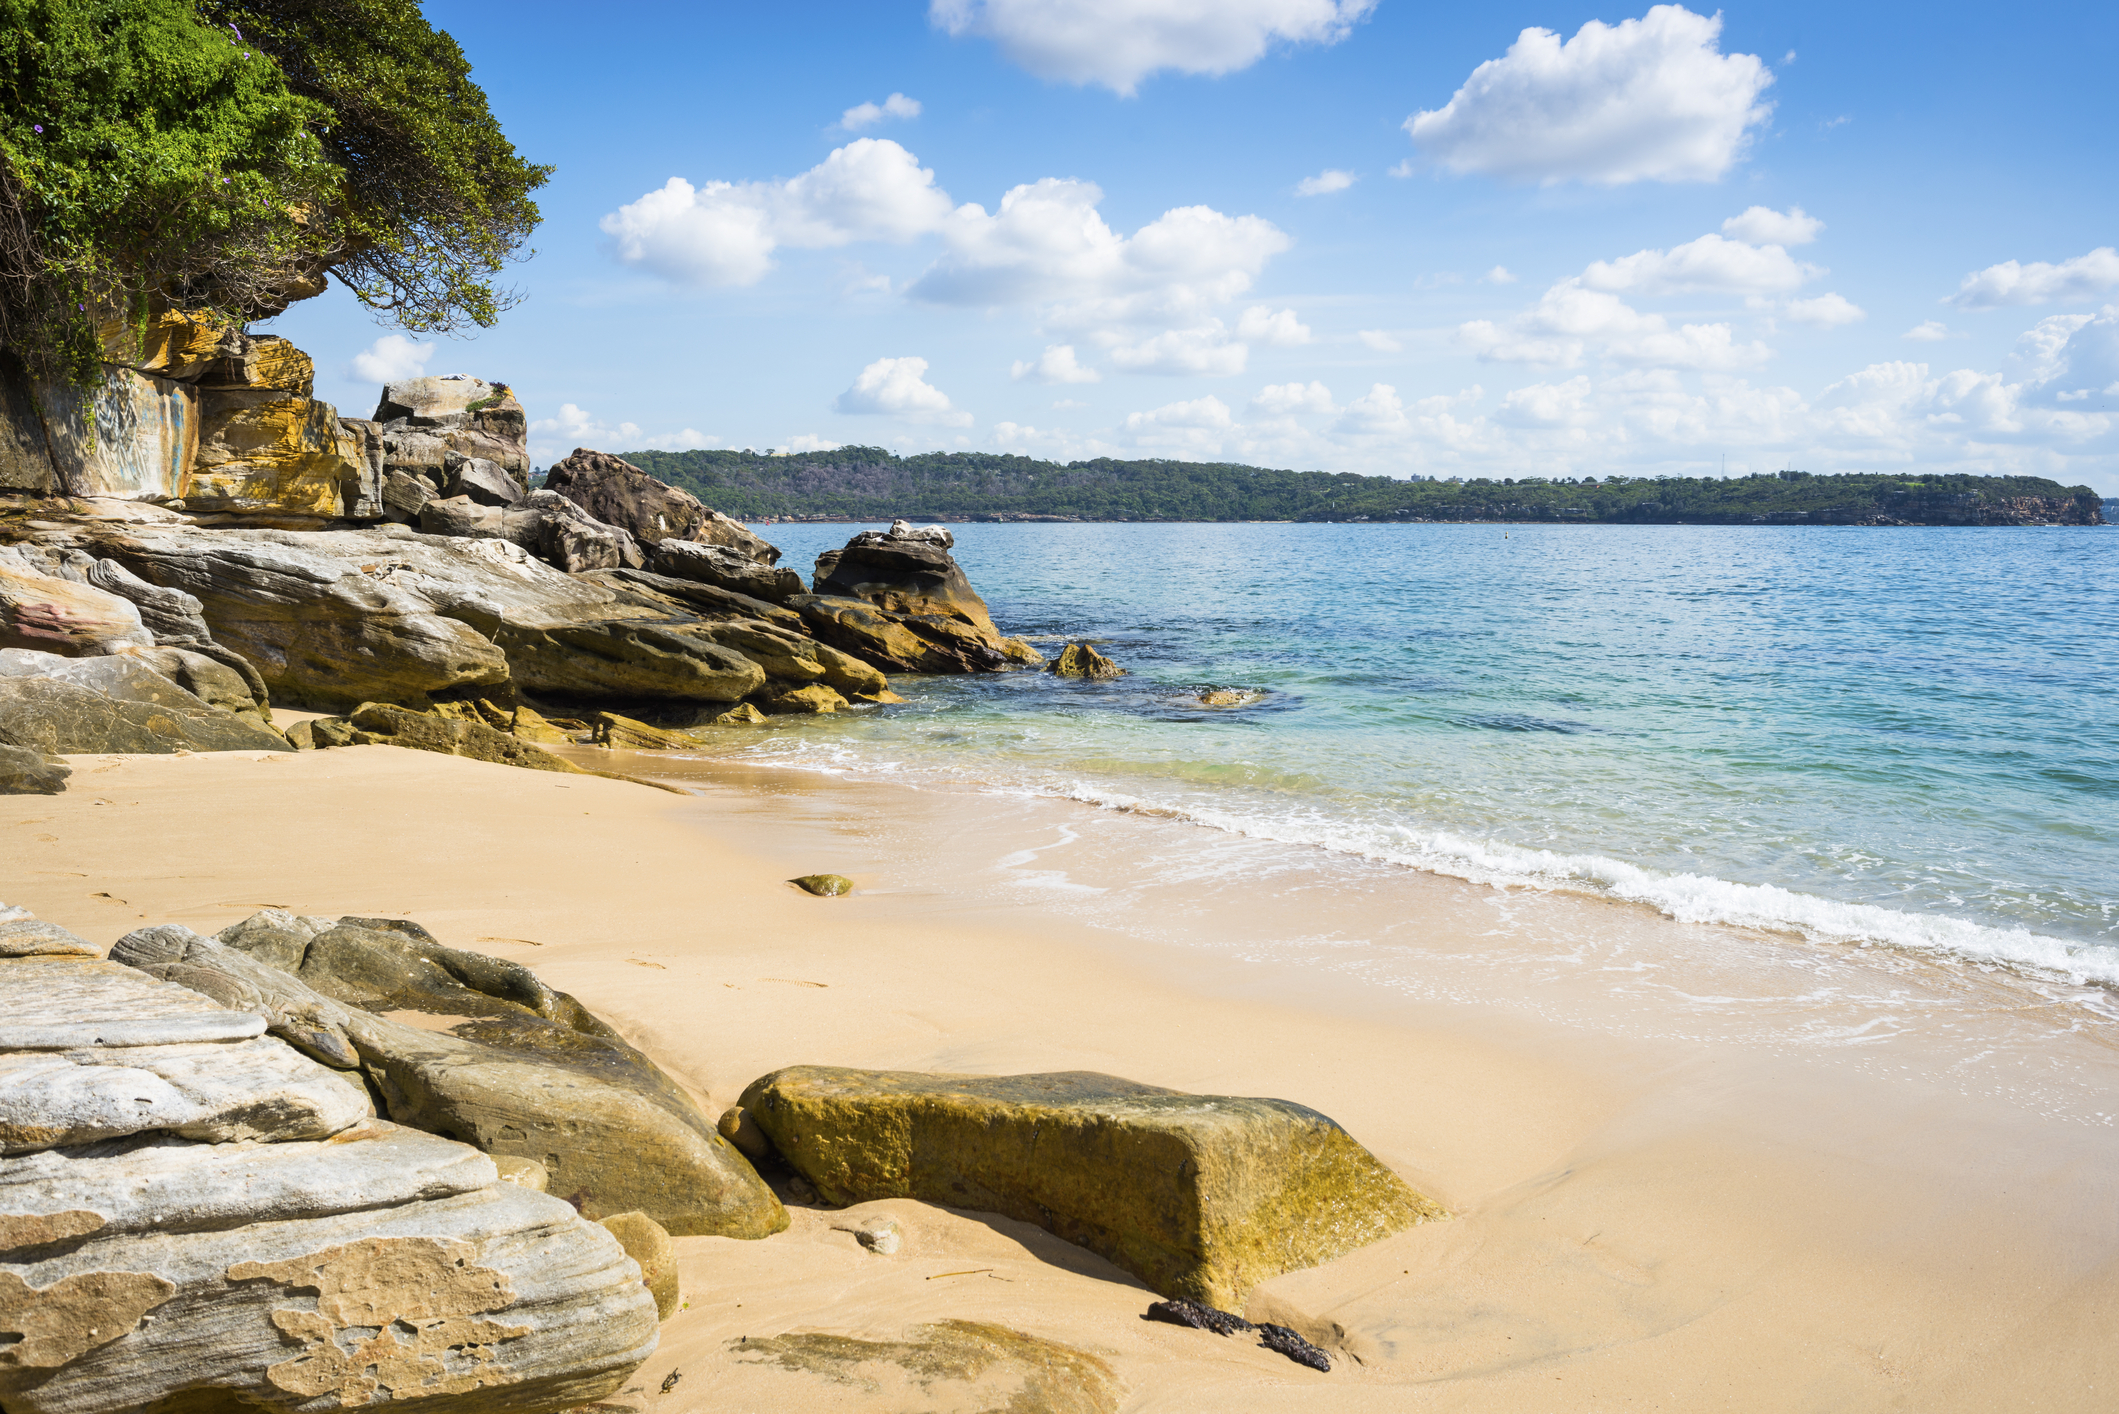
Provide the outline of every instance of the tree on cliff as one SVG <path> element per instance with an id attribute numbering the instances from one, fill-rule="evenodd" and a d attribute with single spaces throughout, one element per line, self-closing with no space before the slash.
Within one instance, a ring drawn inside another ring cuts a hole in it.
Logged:
<path id="1" fill-rule="evenodd" d="M 385 320 L 419 332 L 489 325 L 515 298 L 492 283 L 540 219 L 531 196 L 552 170 L 521 159 L 499 129 L 457 43 L 428 24 L 413 0 L 0 0 L 0 341 L 40 372 L 93 381 L 101 347 L 96 323 L 115 312 L 139 321 L 158 305 L 210 310 L 237 323 L 268 317 L 321 288 L 328 270 Z"/>

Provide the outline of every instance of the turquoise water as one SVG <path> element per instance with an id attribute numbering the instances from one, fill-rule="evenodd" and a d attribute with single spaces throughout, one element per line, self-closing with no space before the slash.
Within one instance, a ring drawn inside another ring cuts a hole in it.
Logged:
<path id="1" fill-rule="evenodd" d="M 730 736 L 729 757 L 867 776 L 1056 795 L 1202 827 L 1488 882 L 1574 889 L 1647 903 L 1678 919 L 1785 928 L 1821 941 L 1888 943 L 2119 984 L 2119 735 L 2110 650 L 2119 632 L 2119 530 L 1287 525 L 960 525 L 956 555 L 1004 628 L 1041 644 L 1088 637 L 1129 670 L 1125 679 L 1092 685 L 1026 672 L 971 679 L 902 679 L 905 704 Z M 800 570 L 860 527 L 776 525 L 760 528 Z M 1252 706 L 1213 710 L 1197 699 L 1212 686 L 1262 691 Z"/>

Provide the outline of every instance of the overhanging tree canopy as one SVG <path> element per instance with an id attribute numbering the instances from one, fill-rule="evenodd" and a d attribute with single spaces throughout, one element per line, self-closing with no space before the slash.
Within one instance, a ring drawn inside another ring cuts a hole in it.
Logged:
<path id="1" fill-rule="evenodd" d="M 331 270 L 384 319 L 421 332 L 489 324 L 514 300 L 492 280 L 519 252 L 539 217 L 530 195 L 552 170 L 521 159 L 500 131 L 457 43 L 428 25 L 414 0 L 269 0 L 244 5 L 195 0 L 0 0 L 0 340 L 39 371 L 93 379 L 99 355 L 94 318 L 115 308 L 139 316 L 159 300 L 245 322 L 277 313 Z"/>

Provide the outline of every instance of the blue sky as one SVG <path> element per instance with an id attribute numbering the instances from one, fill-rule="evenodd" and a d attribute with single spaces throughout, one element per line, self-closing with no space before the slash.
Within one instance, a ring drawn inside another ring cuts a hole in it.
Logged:
<path id="1" fill-rule="evenodd" d="M 1387 0 L 935 0 L 925 3 L 621 6 L 428 4 L 427 15 L 461 42 L 519 151 L 557 166 L 533 257 L 510 274 L 525 301 L 474 339 L 393 336 L 336 287 L 272 324 L 318 357 L 320 395 L 365 415 L 384 377 L 460 371 L 512 383 L 530 411 L 540 462 L 580 446 L 1007 450 L 1041 457 L 1172 456 L 1400 475 L 1707 474 L 1769 469 L 2022 471 L 2119 493 L 2119 199 L 2113 161 L 2119 16 L 2108 4 L 1995 7 L 1437 7 Z"/>

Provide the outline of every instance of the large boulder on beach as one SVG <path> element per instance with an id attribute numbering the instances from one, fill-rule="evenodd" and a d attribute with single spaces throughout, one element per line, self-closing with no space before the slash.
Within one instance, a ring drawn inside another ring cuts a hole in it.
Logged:
<path id="1" fill-rule="evenodd" d="M 114 946 L 112 957 L 260 1014 L 271 1030 L 313 1057 L 363 1074 L 392 1120 L 542 1166 L 550 1189 L 592 1219 L 638 1210 L 673 1234 L 760 1238 L 787 1227 L 787 1215 L 768 1186 L 671 1079 L 571 997 L 551 990 L 518 964 L 444 947 L 414 924 L 377 918 L 318 919 L 268 912 L 208 939 L 174 925 L 139 930 Z"/>
<path id="2" fill-rule="evenodd" d="M 1411 1225 L 1445 1215 L 1439 1206 L 1414 1191 L 1328 1117 L 1284 1100 L 1193 1095 L 1088 1072 L 991 1077 L 804 1066 L 777 1071 L 750 1084 L 739 1101 L 784 1159 L 834 1205 L 905 1197 L 1029 1221 L 1103 1256 L 1166 1296 L 1237 1310 L 1254 1284 L 1285 1271 L 1321 1264 Z"/>
<path id="3" fill-rule="evenodd" d="M 61 758 L 36 749 L 0 744 L 0 794 L 56 794 L 64 792 L 72 767 Z"/>
<path id="4" fill-rule="evenodd" d="M 734 520 L 707 507 L 689 492 L 669 485 L 628 462 L 607 453 L 580 448 L 547 469 L 545 488 L 569 499 L 599 521 L 625 529 L 644 546 L 671 539 L 721 546 L 768 566 L 779 560 L 778 550 Z"/>
<path id="5" fill-rule="evenodd" d="M 448 754 L 498 764 L 563 773 L 581 773 L 580 768 L 532 743 L 479 722 L 419 712 L 389 704 L 367 703 L 356 709 L 347 720 L 352 728 L 347 745 L 383 745 Z"/>
<path id="6" fill-rule="evenodd" d="M 948 550 L 953 541 L 897 522 L 890 531 L 858 533 L 841 549 L 818 556 L 812 583 L 814 594 L 823 598 L 862 600 L 923 639 L 922 665 L 909 670 L 931 672 L 979 672 L 1040 663 L 1043 658 L 1023 640 L 1000 634 L 986 606 Z"/>
<path id="7" fill-rule="evenodd" d="M 127 655 L 74 659 L 18 649 L 0 649 L 0 743 L 55 754 L 115 752 L 140 753 L 243 750 L 287 751 L 293 748 L 254 712 L 237 713 L 207 701 L 156 670 L 152 655 Z M 235 692 L 233 674 L 215 680 L 218 691 Z M 189 666 L 206 675 L 215 664 L 203 660 Z"/>
<path id="8" fill-rule="evenodd" d="M 149 646 L 155 640 L 142 624 L 139 610 L 126 599 L 92 585 L 70 581 L 30 569 L 20 551 L 0 560 L 0 649 L 30 649 L 72 657 L 106 654 L 125 646 Z"/>

